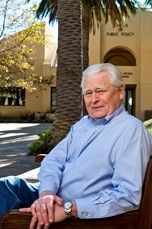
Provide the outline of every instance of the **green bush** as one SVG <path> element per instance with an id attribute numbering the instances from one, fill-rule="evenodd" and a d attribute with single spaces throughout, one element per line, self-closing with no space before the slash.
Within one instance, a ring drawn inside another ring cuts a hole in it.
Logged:
<path id="1" fill-rule="evenodd" d="M 152 119 L 150 119 L 145 121 L 144 120 L 144 124 L 148 130 L 151 135 L 152 135 Z"/>
<path id="2" fill-rule="evenodd" d="M 54 146 L 50 144 L 50 140 L 52 135 L 53 129 L 54 128 L 51 128 L 47 130 L 46 129 L 44 133 L 40 133 L 36 134 L 39 136 L 39 139 L 32 143 L 33 144 L 29 147 L 29 151 L 28 155 L 32 155 L 35 156 L 39 154 L 48 154 L 50 151 Z"/>

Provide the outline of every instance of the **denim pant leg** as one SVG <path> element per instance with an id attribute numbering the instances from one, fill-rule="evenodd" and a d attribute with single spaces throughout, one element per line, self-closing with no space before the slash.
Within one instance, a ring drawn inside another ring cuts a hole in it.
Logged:
<path id="1" fill-rule="evenodd" d="M 24 207 L 31 206 L 32 203 L 38 198 L 38 194 L 39 182 L 34 183 L 30 183 L 23 179 L 13 176 L 7 176 L 9 177 L 1 178 L 0 179 L 0 218 L 1 218 L 3 214 L 12 209 L 19 209 L 20 207 Z"/>

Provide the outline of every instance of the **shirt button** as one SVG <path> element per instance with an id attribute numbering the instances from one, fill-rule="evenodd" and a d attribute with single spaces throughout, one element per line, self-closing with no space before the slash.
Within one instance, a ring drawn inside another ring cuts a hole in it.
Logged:
<path id="1" fill-rule="evenodd" d="M 81 146 L 82 145 L 85 143 L 81 142 Z"/>
<path id="2" fill-rule="evenodd" d="M 88 212 L 83 212 L 83 214 L 86 218 L 88 216 Z"/>

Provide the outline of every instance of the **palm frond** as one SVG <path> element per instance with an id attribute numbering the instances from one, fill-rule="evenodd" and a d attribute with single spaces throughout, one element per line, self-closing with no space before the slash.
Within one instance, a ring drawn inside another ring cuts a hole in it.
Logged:
<path id="1" fill-rule="evenodd" d="M 144 2 L 145 5 L 150 5 L 152 8 L 152 0 L 145 0 L 145 4 Z"/>
<path id="2" fill-rule="evenodd" d="M 40 17 L 42 18 L 48 16 L 49 18 L 49 23 L 53 22 L 52 23 L 56 20 L 57 20 L 57 1 L 55 0 L 42 0 L 39 5 L 36 15 L 39 19 Z"/>

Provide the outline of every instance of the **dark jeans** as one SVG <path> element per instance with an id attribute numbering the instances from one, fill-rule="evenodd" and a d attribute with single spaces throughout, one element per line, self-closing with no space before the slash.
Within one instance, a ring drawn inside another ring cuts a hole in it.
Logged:
<path id="1" fill-rule="evenodd" d="M 30 183 L 23 179 L 13 176 L 7 176 L 9 177 L 1 178 L 0 179 L 0 218 L 1 218 L 3 214 L 12 209 L 18 209 L 21 207 L 29 207 L 38 197 L 39 182 L 34 183 Z"/>

